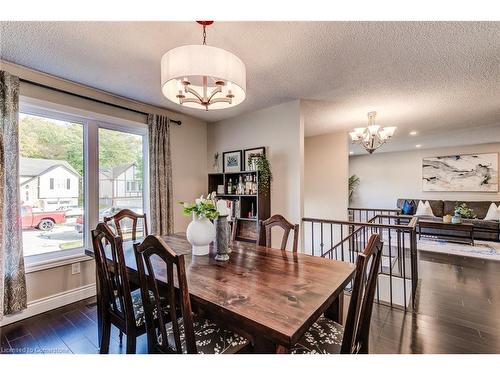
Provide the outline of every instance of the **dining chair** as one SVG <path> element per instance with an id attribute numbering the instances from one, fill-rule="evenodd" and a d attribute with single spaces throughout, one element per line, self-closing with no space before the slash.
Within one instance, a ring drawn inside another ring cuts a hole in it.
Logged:
<path id="1" fill-rule="evenodd" d="M 140 219 L 144 220 L 143 221 L 143 237 L 146 237 L 148 233 L 146 214 L 138 214 L 133 211 L 129 209 L 122 209 L 114 215 L 110 217 L 104 217 L 103 220 L 106 223 L 112 222 L 113 223 L 117 233 L 124 240 L 123 232 L 121 224 L 123 220 L 128 219 L 132 221 L 132 239 L 134 242 L 137 238 L 137 225 Z"/>
<path id="2" fill-rule="evenodd" d="M 109 352 L 111 325 L 115 325 L 120 331 L 120 339 L 123 331 L 127 336 L 126 347 L 126 353 L 136 353 L 136 338 L 146 332 L 144 312 L 140 289 L 131 291 L 127 274 L 123 249 L 122 238 L 114 234 L 109 226 L 104 223 L 99 223 L 91 233 L 94 250 L 99 289 L 97 298 L 99 306 L 99 312 L 102 323 L 102 332 L 100 346 L 100 353 L 104 354 Z M 105 256 L 107 248 L 110 258 Z"/>
<path id="3" fill-rule="evenodd" d="M 350 300 L 345 328 L 339 324 L 325 317 L 319 318 L 303 336 L 290 352 L 294 354 L 333 354 L 337 353 L 346 354 L 368 354 L 369 334 L 371 317 L 377 280 L 383 245 L 378 234 L 373 234 L 370 238 L 364 252 L 358 254 L 356 262 L 356 270 L 353 289 Z"/>
<path id="4" fill-rule="evenodd" d="M 288 240 L 289 234 L 292 229 L 294 233 L 293 240 L 293 246 L 292 248 L 293 252 L 297 252 L 299 229 L 299 224 L 292 224 L 281 215 L 277 214 L 264 221 L 262 221 L 260 225 L 259 236 L 258 244 L 261 246 L 272 247 L 271 240 L 271 231 L 273 227 L 281 227 L 284 231 L 280 247 L 281 250 L 285 250 Z"/>
<path id="5" fill-rule="evenodd" d="M 248 340 L 229 330 L 221 327 L 213 322 L 198 315 L 194 315 L 192 311 L 185 268 L 184 255 L 178 255 L 159 237 L 149 234 L 141 244 L 135 243 L 134 247 L 139 275 L 144 306 L 149 353 L 186 353 L 191 354 L 198 353 L 209 354 L 236 353 L 246 348 L 249 344 Z M 159 308 L 162 295 L 170 306 L 168 323 L 162 313 L 158 315 L 158 319 L 154 319 L 154 311 Z M 166 283 L 162 289 L 158 283 L 157 272 L 161 264 L 161 277 Z M 174 280 L 177 280 L 177 291 L 174 285 Z"/>
<path id="6" fill-rule="evenodd" d="M 231 234 L 231 241 L 240 241 L 252 243 L 258 243 L 258 228 L 254 221 L 247 221 L 239 219 L 235 217 L 232 219 Z"/>

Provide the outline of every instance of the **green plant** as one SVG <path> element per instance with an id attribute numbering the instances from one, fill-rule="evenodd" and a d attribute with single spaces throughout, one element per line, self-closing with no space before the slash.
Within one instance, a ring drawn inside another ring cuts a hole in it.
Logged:
<path id="1" fill-rule="evenodd" d="M 259 173 L 259 191 L 264 194 L 266 194 L 270 187 L 270 183 L 272 179 L 272 174 L 270 165 L 269 161 L 264 154 L 252 154 L 249 158 L 248 166 L 251 167 L 255 161 L 255 166 Z"/>
<path id="2" fill-rule="evenodd" d="M 351 175 L 348 180 L 349 199 L 350 202 L 352 198 L 352 196 L 354 192 L 358 186 L 360 181 L 359 177 L 355 175 Z"/>
<path id="3" fill-rule="evenodd" d="M 192 215 L 193 213 L 199 218 L 205 217 L 210 220 L 215 220 L 219 214 L 216 207 L 213 194 L 209 194 L 205 199 L 202 195 L 201 197 L 196 199 L 194 203 L 183 202 L 179 202 L 183 207 L 183 211 L 184 215 Z"/>
<path id="4" fill-rule="evenodd" d="M 477 217 L 477 216 L 472 209 L 468 207 L 466 203 L 457 204 L 459 203 L 457 203 L 455 207 L 455 213 L 460 215 L 462 218 L 466 218 L 473 219 Z"/>

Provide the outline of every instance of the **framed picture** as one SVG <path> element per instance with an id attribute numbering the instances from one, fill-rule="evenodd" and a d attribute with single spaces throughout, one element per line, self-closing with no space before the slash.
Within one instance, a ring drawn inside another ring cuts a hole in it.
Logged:
<path id="1" fill-rule="evenodd" d="M 238 172 L 242 171 L 241 165 L 242 161 L 242 152 L 243 151 L 239 150 L 238 151 L 234 151 L 224 152 L 223 155 L 223 172 L 225 173 Z"/>
<path id="2" fill-rule="evenodd" d="M 430 157 L 424 158 L 422 164 L 422 175 L 423 191 L 470 192 L 498 192 L 498 153 L 486 153 L 484 154 L 477 154 L 457 155 Z"/>
<path id="3" fill-rule="evenodd" d="M 244 170 L 247 171 L 252 171 L 256 170 L 256 166 L 250 163 L 252 156 L 257 155 L 265 155 L 265 147 L 256 147 L 258 148 L 245 149 L 244 152 Z"/>

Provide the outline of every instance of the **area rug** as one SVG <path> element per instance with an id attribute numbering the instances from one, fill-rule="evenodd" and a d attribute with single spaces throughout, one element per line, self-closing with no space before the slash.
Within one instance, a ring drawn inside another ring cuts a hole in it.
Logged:
<path id="1" fill-rule="evenodd" d="M 453 243 L 441 240 L 420 239 L 418 242 L 417 248 L 420 250 L 434 252 L 451 254 L 486 259 L 500 260 L 500 243 L 484 241 L 474 241 L 475 245 L 471 246 L 466 244 Z"/>

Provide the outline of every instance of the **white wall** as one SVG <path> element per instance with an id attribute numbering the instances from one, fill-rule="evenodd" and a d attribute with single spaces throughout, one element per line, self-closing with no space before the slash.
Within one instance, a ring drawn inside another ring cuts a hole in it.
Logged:
<path id="1" fill-rule="evenodd" d="M 305 138 L 304 159 L 305 166 L 304 179 L 304 212 L 306 217 L 327 219 L 347 220 L 348 196 L 348 185 L 347 181 L 349 169 L 348 164 L 349 155 L 347 133 L 341 133 L 331 133 L 318 136 L 310 137 Z"/>
<path id="2" fill-rule="evenodd" d="M 305 138 L 304 155 L 304 216 L 308 218 L 342 220 L 347 220 L 348 196 L 348 161 L 349 155 L 347 133 L 341 132 Z M 312 240 L 311 223 L 303 225 L 304 251 L 311 254 L 313 245 L 316 256 L 321 250 L 321 244 L 334 244 L 339 242 L 341 238 L 340 226 L 334 226 L 331 233 L 329 225 L 323 232 L 319 223 L 314 225 L 314 246 Z M 333 239 L 329 237 L 333 231 Z"/>
<path id="3" fill-rule="evenodd" d="M 303 120 L 301 116 L 299 99 L 289 102 L 208 125 L 207 164 L 208 171 L 212 171 L 214 153 L 262 146 L 266 146 L 266 154 L 270 161 L 273 178 L 271 185 L 271 214 L 281 214 L 294 223 L 300 223 L 303 212 L 302 195 L 303 161 Z"/>
<path id="4" fill-rule="evenodd" d="M 397 198 L 414 198 L 450 200 L 500 200 L 500 193 L 464 192 L 423 192 L 421 179 L 422 173 L 422 157 L 437 156 L 477 153 L 500 152 L 500 143 L 478 145 L 416 150 L 401 152 L 375 153 L 371 155 L 353 156 L 349 157 L 349 173 L 357 175 L 360 179 L 360 184 L 353 197 L 351 207 L 384 208 L 395 208 Z"/>

